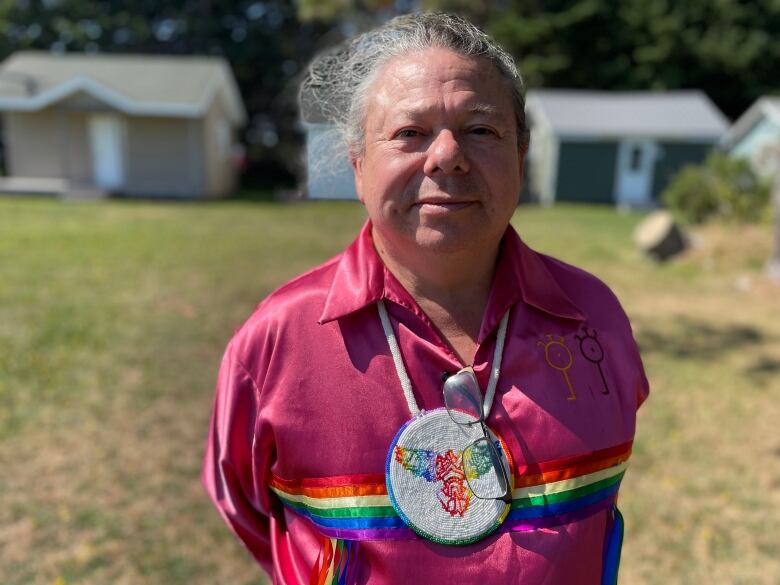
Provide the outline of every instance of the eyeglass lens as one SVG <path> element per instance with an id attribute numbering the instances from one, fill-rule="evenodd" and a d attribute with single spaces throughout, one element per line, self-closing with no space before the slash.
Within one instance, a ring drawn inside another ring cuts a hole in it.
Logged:
<path id="1" fill-rule="evenodd" d="M 499 452 L 493 443 L 486 437 L 477 440 L 466 448 L 463 453 L 463 467 L 468 485 L 475 496 L 482 499 L 502 499 L 507 496 L 508 488 L 507 479 Z"/>
<path id="2" fill-rule="evenodd" d="M 474 424 L 482 419 L 482 395 L 474 372 L 470 368 L 466 368 L 451 376 L 444 382 L 443 393 L 445 405 L 452 419 L 459 424 Z"/>

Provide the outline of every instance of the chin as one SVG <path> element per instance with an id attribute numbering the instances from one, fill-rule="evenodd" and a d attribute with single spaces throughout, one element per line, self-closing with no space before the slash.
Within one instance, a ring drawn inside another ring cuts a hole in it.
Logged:
<path id="1" fill-rule="evenodd" d="M 478 242 L 473 233 L 469 234 L 462 230 L 452 229 L 438 229 L 427 227 L 419 227 L 416 232 L 414 239 L 417 246 L 422 250 L 446 254 L 450 254 L 464 251 L 472 247 Z"/>

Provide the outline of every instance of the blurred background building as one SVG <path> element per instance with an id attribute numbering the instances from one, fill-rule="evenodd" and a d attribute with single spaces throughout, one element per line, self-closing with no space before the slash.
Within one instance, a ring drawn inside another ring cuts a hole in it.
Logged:
<path id="1" fill-rule="evenodd" d="M 218 197 L 230 194 L 236 188 L 238 171 L 236 155 L 242 151 L 236 139 L 246 120 L 246 113 L 229 64 L 222 58 L 213 57 L 58 54 L 24 51 L 13 54 L 0 67 L 0 110 L 3 114 L 5 157 L 5 189 L 14 192 L 45 191 L 115 193 L 134 196 L 195 198 Z"/>
<path id="2" fill-rule="evenodd" d="M 297 88 L 304 69 L 314 54 L 400 13 L 418 9 L 458 11 L 489 32 L 513 54 L 530 90 L 566 89 L 611 92 L 650 92 L 695 91 L 704 93 L 729 120 L 736 120 L 759 98 L 779 92 L 780 43 L 776 43 L 776 31 L 780 29 L 780 10 L 772 0 L 670 3 L 665 0 L 623 0 L 616 2 L 573 0 L 540 3 L 529 0 L 488 0 L 476 3 L 459 0 L 231 0 L 185 0 L 181 2 L 124 2 L 73 0 L 18 0 L 0 5 L 0 60 L 22 51 L 35 50 L 61 54 L 204 56 L 223 58 L 230 65 L 247 114 L 242 126 L 231 113 L 233 133 L 246 152 L 240 182 L 244 188 L 274 190 L 295 188 L 312 196 L 354 197 L 343 156 L 339 164 L 319 157 L 328 148 L 321 120 L 300 120 L 297 105 Z M 630 136 L 645 143 L 629 151 L 628 162 L 648 162 L 652 135 L 641 136 L 628 127 Z M 664 163 L 660 159 L 652 175 L 651 199 L 664 182 Z M 615 201 L 616 173 L 607 173 L 611 182 L 596 199 Z M 26 88 L 24 79 L 13 75 L 0 78 L 1 87 Z M 537 197 L 548 202 L 555 194 L 548 188 L 533 184 Z M 189 84 L 182 69 L 169 79 L 172 86 Z M 750 132 L 752 113 L 728 141 L 731 146 L 739 132 Z M 0 134 L 5 142 L 17 140 L 15 130 L 6 127 Z M 221 190 L 209 179 L 203 192 L 215 194 Z M 109 137 L 111 122 L 104 122 L 97 134 Z M 677 160 L 668 147 L 663 161 Z M 571 147 L 565 146 L 562 151 L 566 164 Z M 308 154 L 305 147 L 307 132 L 312 141 Z M 194 176 L 185 180 L 194 186 L 199 180 Z M 89 165 L 81 162 L 81 178 Z M 743 155 L 747 145 L 732 151 Z M 764 111 L 768 102 L 755 109 Z M 1 165 L 8 172 L 17 170 Z"/>

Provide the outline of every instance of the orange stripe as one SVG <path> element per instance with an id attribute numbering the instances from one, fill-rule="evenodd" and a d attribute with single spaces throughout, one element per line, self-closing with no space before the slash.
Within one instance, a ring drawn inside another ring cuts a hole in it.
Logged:
<path id="1" fill-rule="evenodd" d="M 526 487 L 551 483 L 585 475 L 608 468 L 621 463 L 629 458 L 630 453 L 623 455 L 574 467 L 544 472 L 539 474 L 515 476 L 515 488 L 522 487 Z"/>
<path id="2" fill-rule="evenodd" d="M 322 546 L 316 562 L 312 569 L 310 581 L 310 585 L 324 585 L 328 570 L 329 567 L 332 560 L 332 549 L 330 537 L 323 536 L 321 540 Z"/>
<path id="3" fill-rule="evenodd" d="M 359 474 L 298 479 L 294 480 L 287 480 L 273 474 L 273 481 L 285 486 L 295 487 L 300 486 L 306 488 L 317 488 L 348 487 L 357 484 L 384 484 L 385 480 L 385 473 L 368 473 L 366 474 Z"/>
<path id="4" fill-rule="evenodd" d="M 518 466 L 514 471 L 515 479 L 515 487 L 527 487 L 569 479 L 602 470 L 627 460 L 631 453 L 632 441 L 624 444 L 583 455 L 568 457 L 550 461 Z M 384 474 L 371 473 L 315 478 L 306 478 L 298 480 L 286 480 L 272 474 L 271 486 L 291 495 L 303 495 L 313 498 L 331 498 L 378 495 L 387 495 Z"/>
<path id="5" fill-rule="evenodd" d="M 299 485 L 295 486 L 285 485 L 279 481 L 274 477 L 271 481 L 271 486 L 291 495 L 303 495 L 314 498 L 328 498 L 347 497 L 377 495 L 387 495 L 386 484 L 375 484 L 346 486 L 334 488 L 307 488 Z"/>

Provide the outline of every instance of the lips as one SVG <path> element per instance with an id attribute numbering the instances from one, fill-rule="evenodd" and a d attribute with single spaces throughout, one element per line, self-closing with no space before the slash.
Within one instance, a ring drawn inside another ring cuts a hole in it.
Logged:
<path id="1" fill-rule="evenodd" d="M 434 210 L 438 209 L 442 211 L 453 211 L 466 208 L 476 202 L 469 200 L 463 200 L 444 198 L 431 198 L 421 200 L 415 203 L 414 206 L 427 209 Z"/>

